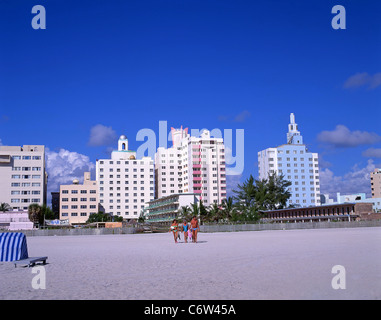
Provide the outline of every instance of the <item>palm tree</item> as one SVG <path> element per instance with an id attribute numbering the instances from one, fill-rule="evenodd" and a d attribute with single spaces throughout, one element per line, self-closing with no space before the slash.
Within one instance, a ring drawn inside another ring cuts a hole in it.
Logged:
<path id="1" fill-rule="evenodd" d="M 5 212 L 11 210 L 11 208 L 9 204 L 7 203 L 0 203 L 0 212 Z"/>
<path id="2" fill-rule="evenodd" d="M 208 215 L 206 217 L 207 221 L 212 222 L 216 222 L 218 223 L 223 217 L 223 212 L 220 206 L 215 203 L 211 204 L 208 211 Z"/>
<path id="3" fill-rule="evenodd" d="M 36 204 L 31 204 L 30 206 L 29 204 L 28 210 L 29 220 L 34 223 L 39 223 L 43 216 L 42 213 L 42 208 L 40 205 Z"/>
<path id="4" fill-rule="evenodd" d="M 182 206 L 181 209 L 179 216 L 179 219 L 183 220 L 190 221 L 192 217 L 192 210 L 187 204 L 186 206 Z"/>
<path id="5" fill-rule="evenodd" d="M 231 220 L 233 216 L 237 211 L 237 210 L 232 197 L 228 197 L 222 201 L 221 208 L 223 215 L 224 219 L 228 220 L 227 221 Z"/>
<path id="6" fill-rule="evenodd" d="M 255 180 L 251 174 L 250 176 L 242 185 L 238 184 L 237 186 L 238 190 L 233 190 L 233 193 L 237 194 L 232 198 L 237 201 L 239 206 L 249 207 L 253 204 L 255 196 L 256 188 L 255 184 Z"/>

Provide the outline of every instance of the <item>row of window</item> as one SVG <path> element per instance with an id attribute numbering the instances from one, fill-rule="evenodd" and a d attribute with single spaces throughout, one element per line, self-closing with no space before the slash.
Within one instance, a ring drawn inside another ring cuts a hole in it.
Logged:
<path id="1" fill-rule="evenodd" d="M 41 199 L 24 199 L 12 198 L 11 201 L 11 203 L 40 203 L 41 201 Z"/>
<path id="2" fill-rule="evenodd" d="M 31 187 L 29 186 L 36 187 L 40 187 L 41 185 L 41 183 L 11 183 L 11 187 Z"/>
<path id="3" fill-rule="evenodd" d="M 64 202 L 68 202 L 69 200 L 69 198 L 62 198 L 63 203 Z M 70 201 L 77 202 L 78 200 L 78 198 L 71 198 Z M 80 201 L 84 202 L 87 201 L 88 198 L 80 198 Z M 89 201 L 94 202 L 92 201 L 96 201 L 96 198 L 89 198 Z"/>
<path id="4" fill-rule="evenodd" d="M 141 180 L 142 179 L 146 179 L 144 178 L 148 179 L 148 175 L 146 176 L 144 175 L 140 175 Z M 114 175 L 109 175 L 109 178 L 112 179 L 114 178 Z M 122 177 L 120 175 L 116 175 L 116 178 L 119 179 Z M 104 175 L 102 174 L 100 174 L 99 178 L 104 178 Z M 133 175 L 133 178 L 136 179 L 137 179 L 137 175 Z M 125 175 L 125 178 L 128 179 L 129 177 L 129 175 Z M 153 179 L 153 175 L 150 175 L 149 178 L 152 179 Z"/>
<path id="5" fill-rule="evenodd" d="M 71 194 L 78 194 L 78 192 L 79 190 L 71 190 Z M 62 190 L 62 194 L 68 194 L 69 192 L 69 190 Z M 87 194 L 87 190 L 80 190 L 81 195 L 82 194 Z M 96 194 L 96 190 L 90 190 L 90 192 L 88 193 L 92 194 Z"/>
<path id="6" fill-rule="evenodd" d="M 40 190 L 31 190 L 33 191 L 27 190 L 12 190 L 11 193 L 11 195 L 31 195 L 29 194 L 36 195 L 40 195 Z"/>
<path id="7" fill-rule="evenodd" d="M 97 206 L 95 205 L 89 205 L 89 209 L 96 209 Z M 62 205 L 61 208 L 64 209 L 69 209 L 69 207 L 68 205 Z M 78 205 L 71 205 L 70 209 L 71 208 L 72 209 L 77 209 L 78 207 Z M 87 209 L 87 205 L 80 205 L 80 209 Z"/>
<path id="8" fill-rule="evenodd" d="M 296 200 L 294 201 L 290 200 L 289 202 L 290 204 L 297 203 L 295 204 L 300 204 L 300 200 Z M 320 199 L 315 200 L 313 199 L 309 202 L 314 203 L 320 203 Z M 302 202 L 303 203 L 305 204 L 306 202 L 307 204 L 307 200 L 305 199 L 303 199 Z"/>
<path id="9" fill-rule="evenodd" d="M 142 165 L 147 164 L 149 163 L 142 160 L 127 160 L 125 161 L 115 161 L 115 162 L 117 165 L 121 165 L 122 163 L 123 162 L 123 164 L 131 165 L 137 165 L 138 163 Z M 114 163 L 114 160 L 101 160 L 100 159 L 99 164 L 101 164 L 101 165 L 106 163 L 109 164 L 113 165 Z M 150 161 L 149 164 L 152 165 L 153 165 L 153 161 Z"/>
<path id="10" fill-rule="evenodd" d="M 78 213 L 77 212 L 73 212 L 70 214 L 70 216 L 75 217 L 79 216 L 78 215 Z M 81 212 L 80 215 L 81 217 L 85 217 L 89 215 L 86 213 L 86 212 Z M 65 217 L 69 216 L 69 214 L 66 212 L 65 212 L 61 213 L 62 218 L 63 217 Z M 91 215 L 91 214 L 95 214 L 95 212 L 92 212 L 88 214 Z"/>
<path id="11" fill-rule="evenodd" d="M 143 173 L 145 172 L 145 168 L 140 168 L 140 172 Z M 109 168 L 108 172 L 114 172 L 114 168 Z M 120 168 L 116 168 L 116 173 L 121 172 L 121 169 Z M 138 172 L 137 168 L 133 168 L 133 172 L 136 173 Z M 100 172 L 104 172 L 104 168 L 100 168 L 99 170 Z M 129 168 L 125 168 L 124 172 L 129 172 Z M 153 172 L 154 171 L 151 167 L 150 170 L 150 172 Z"/>
<path id="12" fill-rule="evenodd" d="M 13 166 L 12 171 L 41 171 L 41 167 L 14 167 Z"/>
<path id="13" fill-rule="evenodd" d="M 99 182 L 100 185 L 103 185 L 105 181 L 101 180 Z M 110 181 L 106 181 L 110 184 L 114 184 L 114 181 L 112 180 Z M 122 181 L 119 180 L 115 181 L 118 185 L 122 183 L 120 182 Z M 138 181 L 136 180 L 132 182 L 134 183 L 132 184 L 138 184 Z M 149 184 L 154 184 L 154 181 L 152 180 L 150 180 Z M 140 184 L 146 184 L 145 181 L 140 181 Z M 125 184 L 129 184 L 129 181 L 127 180 L 126 179 Z"/>
<path id="14" fill-rule="evenodd" d="M 14 155 L 16 156 L 12 156 L 13 160 L 22 160 L 20 159 L 25 160 L 41 160 L 41 156 L 22 156 Z"/>
<path id="15" fill-rule="evenodd" d="M 12 179 L 41 179 L 41 175 L 12 175 L 12 177 L 11 175 Z"/>
<path id="16" fill-rule="evenodd" d="M 121 194 L 120 193 L 116 193 L 115 196 L 117 197 L 121 197 Z M 141 193 L 140 196 L 143 197 L 148 196 L 144 193 Z M 124 197 L 128 197 L 130 196 L 129 193 L 125 193 Z M 110 197 L 114 197 L 114 193 L 110 193 L 109 196 Z M 133 196 L 136 197 L 139 195 L 137 193 L 133 193 Z M 100 193 L 100 197 L 104 197 L 104 194 L 102 193 Z M 150 192 L 150 197 L 151 197 L 155 194 L 151 193 Z"/>
<path id="17" fill-rule="evenodd" d="M 143 198 L 144 199 L 140 199 L 140 202 L 143 203 L 148 202 L 148 200 Z M 122 199 L 124 203 L 129 203 L 129 199 L 124 199 L 124 198 Z M 114 203 L 113 199 L 109 199 L 108 202 L 110 203 Z M 138 200 L 137 199 L 133 199 L 133 203 L 138 203 Z M 117 203 L 121 203 L 121 199 L 117 199 L 116 202 Z M 104 200 L 102 199 L 101 198 L 100 203 L 104 203 Z M 153 194 L 152 194 L 149 200 L 153 198 Z"/>

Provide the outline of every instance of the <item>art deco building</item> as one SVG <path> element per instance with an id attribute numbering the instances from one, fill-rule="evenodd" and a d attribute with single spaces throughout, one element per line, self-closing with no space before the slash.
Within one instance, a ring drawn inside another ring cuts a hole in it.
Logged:
<path id="1" fill-rule="evenodd" d="M 100 159 L 96 161 L 96 178 L 98 185 L 100 208 L 104 212 L 109 214 L 123 217 L 125 220 L 138 219 L 142 211 L 146 207 L 148 202 L 154 199 L 154 161 L 149 157 L 144 157 L 141 159 L 136 159 L 136 152 L 128 149 L 128 139 L 123 134 L 118 141 L 118 150 L 113 151 L 111 155 L 111 159 Z"/>
<path id="2" fill-rule="evenodd" d="M 287 143 L 274 148 L 268 148 L 258 153 L 259 178 L 262 179 L 268 178 L 269 174 L 283 175 L 285 179 L 292 183 L 290 188 L 291 196 L 288 204 L 305 207 L 320 205 L 320 188 L 319 173 L 318 154 L 309 152 L 305 144 L 303 144 L 303 138 L 298 129 L 298 125 L 295 122 L 295 116 L 291 112 L 290 119 L 290 123 L 288 126 Z"/>
<path id="3" fill-rule="evenodd" d="M 205 206 L 210 205 L 214 203 L 219 204 L 226 198 L 226 178 L 225 149 L 223 139 L 211 137 L 209 130 L 204 130 L 199 137 L 194 137 L 189 135 L 187 129 L 180 128 L 176 129 L 172 128 L 172 136 L 173 146 L 169 148 L 158 147 L 155 157 L 156 198 L 166 197 L 172 195 L 186 193 L 197 194 Z"/>

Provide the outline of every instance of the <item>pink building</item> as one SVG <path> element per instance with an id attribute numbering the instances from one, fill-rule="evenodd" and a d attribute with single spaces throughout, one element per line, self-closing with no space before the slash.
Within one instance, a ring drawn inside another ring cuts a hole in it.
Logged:
<path id="1" fill-rule="evenodd" d="M 12 231 L 21 230 L 32 230 L 33 228 L 33 224 L 34 223 L 29 220 L 28 211 L 9 211 L 5 212 L 0 212 L 0 229 Z"/>

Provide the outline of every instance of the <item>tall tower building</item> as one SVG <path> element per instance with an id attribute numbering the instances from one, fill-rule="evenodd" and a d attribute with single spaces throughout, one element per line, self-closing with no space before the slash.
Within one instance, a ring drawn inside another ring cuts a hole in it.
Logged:
<path id="1" fill-rule="evenodd" d="M 372 198 L 381 198 L 381 169 L 376 168 L 370 175 L 371 179 L 371 184 Z"/>
<path id="2" fill-rule="evenodd" d="M 287 143 L 274 148 L 269 148 L 259 152 L 258 153 L 259 179 L 263 179 L 268 178 L 269 174 L 283 175 L 285 179 L 291 182 L 292 184 L 289 190 L 292 193 L 288 205 L 304 206 L 302 207 L 320 205 L 320 188 L 319 173 L 318 154 L 309 152 L 303 142 L 303 138 L 295 121 L 295 115 L 291 113 L 290 118 L 290 122 L 288 126 Z"/>
<path id="3" fill-rule="evenodd" d="M 47 174 L 45 168 L 45 147 L 41 145 L 26 145 L 22 146 L 0 146 L 0 202 L 8 203 L 13 210 L 26 210 L 30 204 L 46 204 L 47 190 Z"/>
<path id="4" fill-rule="evenodd" d="M 100 159 L 96 161 L 96 178 L 98 186 L 100 209 L 106 213 L 113 215 L 120 216 L 127 220 L 138 219 L 141 212 L 147 205 L 148 202 L 154 199 L 154 161 L 149 157 L 144 157 L 141 159 L 136 159 L 136 152 L 128 149 L 128 138 L 123 134 L 118 141 L 118 150 L 113 151 L 111 155 L 111 159 Z"/>
<path id="5" fill-rule="evenodd" d="M 204 130 L 199 137 L 193 137 L 189 135 L 187 129 L 180 128 L 180 129 L 171 128 L 173 144 L 171 148 L 158 147 L 155 157 L 155 168 L 156 198 L 160 198 L 181 193 L 194 193 L 198 195 L 205 206 L 210 205 L 214 203 L 219 204 L 226 198 L 226 178 L 225 149 L 222 138 L 212 138 L 208 130 Z"/>

